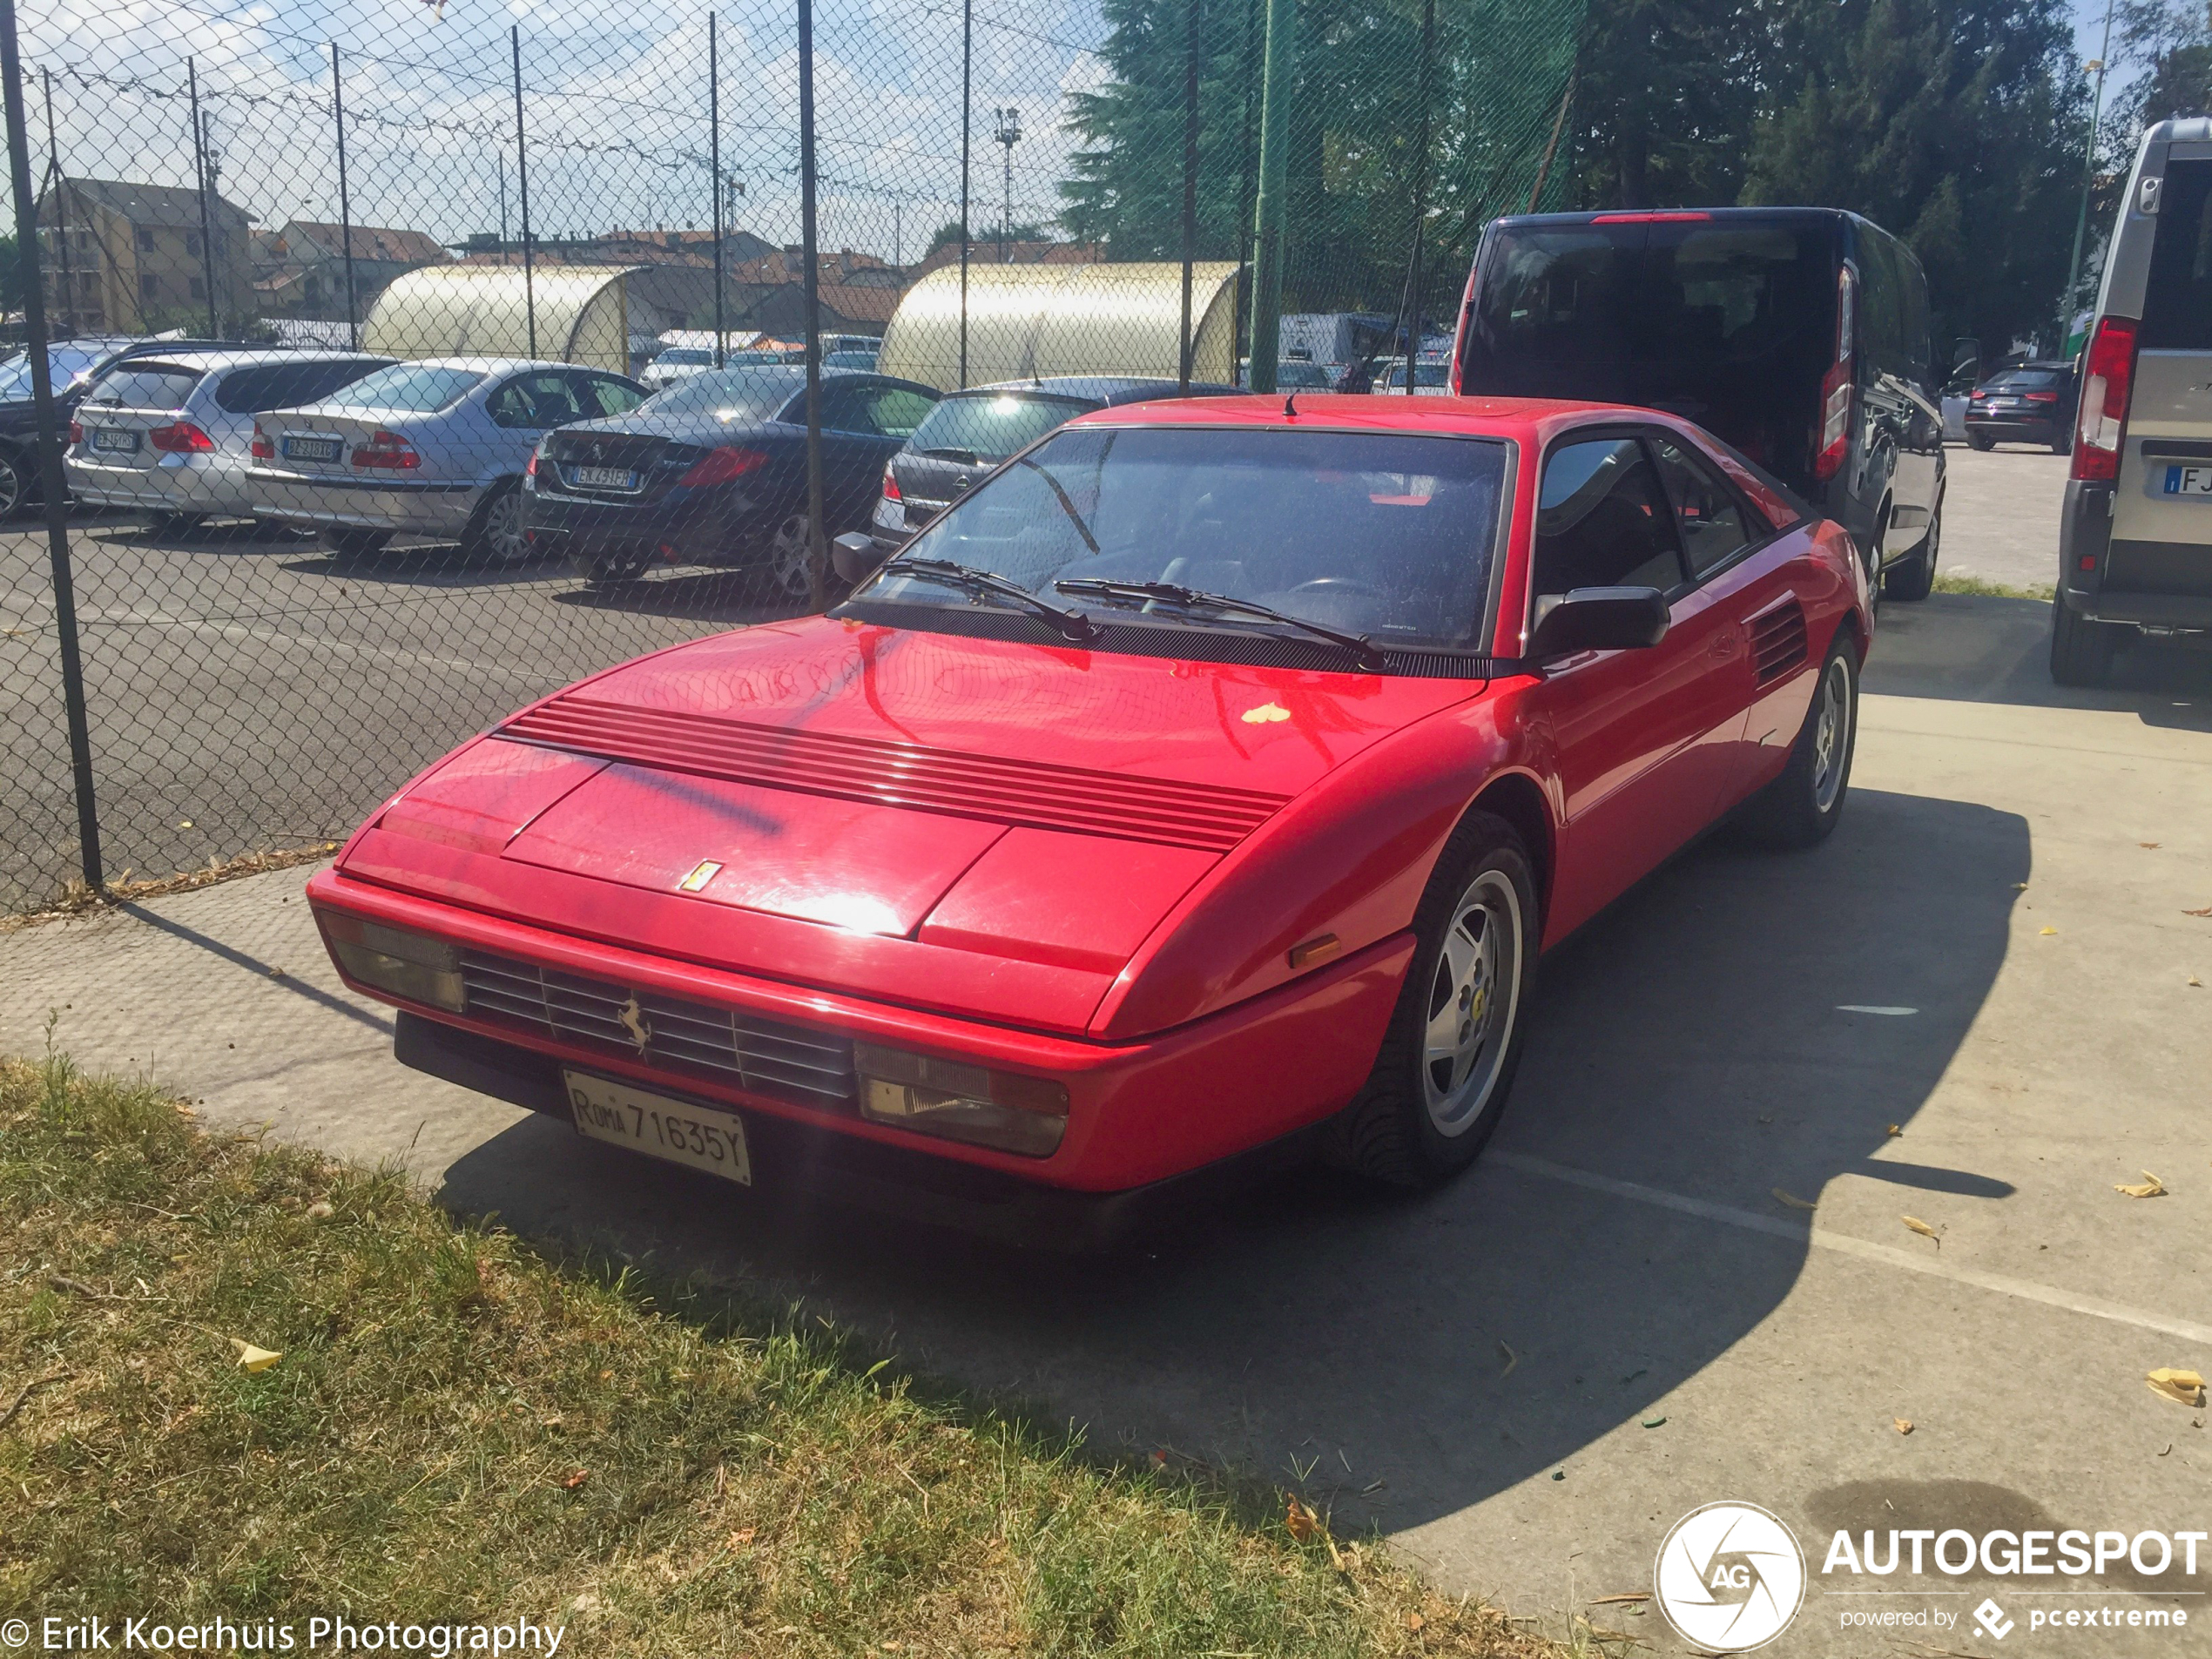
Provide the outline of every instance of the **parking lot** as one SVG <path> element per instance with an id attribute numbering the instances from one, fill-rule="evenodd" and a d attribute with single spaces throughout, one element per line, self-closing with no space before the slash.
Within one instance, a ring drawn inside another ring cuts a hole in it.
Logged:
<path id="1" fill-rule="evenodd" d="M 1636 1602 L 1665 1528 L 1694 1505 L 1733 1497 L 1775 1509 L 1811 1548 L 1836 1527 L 2174 1529 L 2195 1524 L 2212 1456 L 2205 1415 L 2154 1396 L 2145 1370 L 2212 1360 L 2212 1292 L 2200 1256 L 2212 1212 L 2200 1058 L 2212 1024 L 2212 658 L 2138 648 L 2106 691 L 2060 692 L 2044 671 L 2047 610 L 2031 600 L 1946 595 L 1885 610 L 1868 674 L 1852 801 L 1834 840 L 1802 856 L 1694 847 L 1555 954 L 1510 1116 L 1473 1177 L 1420 1200 L 1379 1200 L 1318 1176 L 1286 1179 L 1136 1257 L 1076 1264 L 759 1197 L 596 1149 L 565 1130 L 395 1068 L 386 1011 L 343 992 L 320 953 L 293 869 L 0 939 L 0 1050 L 36 1050 L 56 1008 L 56 1040 L 89 1066 L 149 1070 L 205 1102 L 209 1122 L 274 1130 L 357 1158 L 404 1158 L 456 1209 L 783 1292 L 896 1343 L 908 1363 L 1081 1421 L 1108 1447 L 1221 1461 L 1303 1491 L 1349 1531 L 1371 1521 L 1451 1591 L 1485 1594 L 1554 1629 L 1576 1608 L 1663 1653 L 1687 1651 Z M 580 603 L 567 578 L 338 571 L 300 545 L 172 546 L 106 529 L 89 536 L 88 631 L 101 642 L 103 698 L 138 673 L 172 675 L 177 706 L 152 727 L 190 751 L 197 698 L 254 705 L 304 761 L 328 738 L 333 706 L 368 698 L 388 746 L 324 759 L 374 796 L 456 732 L 609 655 L 718 624 L 711 590 L 683 577 L 620 611 Z M 1956 451 L 1945 568 L 2012 583 L 2050 580 L 2054 515 L 2022 506 L 2017 530 L 1964 509 L 1972 489 L 2018 503 L 2057 489 L 2062 460 Z M 179 783 L 250 806 L 295 763 L 247 746 L 117 776 L 165 806 Z M 2000 1652 L 1969 1624 L 1912 1643 L 1849 1631 L 1817 1578 L 1793 1653 Z M 237 629 L 281 640 L 299 678 L 210 675 Z M 2040 1602 L 2013 1583 L 1968 1576 L 1917 1605 L 1957 1614 L 1993 1593 L 2016 1617 Z M 2069 1632 L 2069 1653 L 2141 1652 L 2117 1635 Z M 2114 1191 L 2148 1169 L 2170 1191 L 2147 1200 Z M 2098 1595 L 2142 1593 L 2123 1569 Z"/>

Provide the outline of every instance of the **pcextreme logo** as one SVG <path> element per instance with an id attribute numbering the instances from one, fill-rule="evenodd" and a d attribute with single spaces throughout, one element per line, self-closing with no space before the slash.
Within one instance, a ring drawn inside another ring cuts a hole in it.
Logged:
<path id="1" fill-rule="evenodd" d="M 1669 1624 L 1686 1641 L 1710 1653 L 1749 1652 L 1770 1642 L 1788 1628 L 1802 1606 L 1806 1589 L 1807 1563 L 1795 1537 L 1782 1520 L 1764 1508 L 1743 1502 L 1723 1501 L 1702 1506 L 1677 1521 L 1660 1545 L 1655 1568 L 1655 1598 Z"/>

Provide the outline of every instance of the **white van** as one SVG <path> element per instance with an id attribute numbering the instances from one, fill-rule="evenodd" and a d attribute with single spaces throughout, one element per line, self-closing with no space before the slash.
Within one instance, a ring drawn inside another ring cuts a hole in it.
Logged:
<path id="1" fill-rule="evenodd" d="M 2052 677 L 2061 685 L 2092 685 L 2106 678 L 2115 647 L 2134 635 L 2212 634 L 2212 118 L 2158 123 L 2147 132 L 2134 165 L 2110 246 L 2082 368 L 2077 430 L 2060 531 L 2060 563 L 2051 651 Z"/>

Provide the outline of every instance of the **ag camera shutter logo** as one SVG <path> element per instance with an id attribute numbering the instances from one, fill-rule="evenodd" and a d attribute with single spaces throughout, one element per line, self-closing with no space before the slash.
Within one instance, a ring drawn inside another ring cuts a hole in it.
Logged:
<path id="1" fill-rule="evenodd" d="M 1754 1505 L 1725 1501 L 1702 1506 L 1676 1523 L 1661 1544 L 1655 1567 L 1656 1599 L 1669 1624 L 1686 1641 L 1711 1653 L 1743 1653 L 1764 1646 L 1787 1629 L 1804 1603 L 1807 1575 L 1805 1559 L 1794 1536 L 1780 1518 Z"/>

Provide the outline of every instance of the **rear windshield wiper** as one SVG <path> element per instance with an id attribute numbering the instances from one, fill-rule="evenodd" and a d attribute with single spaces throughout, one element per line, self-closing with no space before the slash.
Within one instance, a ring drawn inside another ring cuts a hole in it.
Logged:
<path id="1" fill-rule="evenodd" d="M 1106 599 L 1164 603 L 1181 608 L 1224 611 L 1286 625 L 1353 651 L 1359 666 L 1368 671 L 1379 671 L 1385 665 L 1381 649 L 1370 637 L 1336 630 L 1252 601 L 1193 589 L 1170 583 L 1118 581 L 1101 578 L 1071 578 L 1055 582 L 1055 591 Z"/>
<path id="2" fill-rule="evenodd" d="M 1062 635 L 1074 643 L 1088 643 L 1097 631 L 1090 619 L 1079 611 L 1056 606 L 1015 582 L 991 571 L 951 561 L 926 556 L 900 556 L 888 560 L 880 567 L 881 574 L 912 576 L 938 581 L 963 589 L 974 597 L 988 595 L 1011 602 L 1052 623 Z"/>

